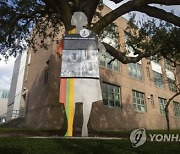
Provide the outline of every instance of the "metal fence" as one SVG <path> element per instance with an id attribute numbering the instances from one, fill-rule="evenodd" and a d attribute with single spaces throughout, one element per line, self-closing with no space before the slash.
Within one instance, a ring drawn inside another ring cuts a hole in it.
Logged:
<path id="1" fill-rule="evenodd" d="M 23 115 L 19 110 L 13 110 L 11 111 L 10 111 L 0 116 L 0 124 L 1 124 L 13 119 L 20 118 L 24 117 L 24 113 Z"/>

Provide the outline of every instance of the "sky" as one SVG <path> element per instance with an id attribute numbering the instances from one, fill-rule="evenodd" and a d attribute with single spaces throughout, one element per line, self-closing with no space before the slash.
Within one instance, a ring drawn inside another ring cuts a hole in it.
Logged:
<path id="1" fill-rule="evenodd" d="M 8 90 L 10 89 L 10 87 L 12 75 L 14 65 L 15 59 L 14 57 L 10 57 L 8 61 L 6 63 L 4 59 L 3 58 L 0 62 L 0 88 Z"/>
<path id="2" fill-rule="evenodd" d="M 6 62 L 2 59 L 0 62 L 0 88 L 7 89 L 7 90 L 10 89 L 11 79 L 12 79 L 12 75 L 15 59 L 16 58 L 12 57 Z M 164 7 L 160 6 L 161 8 L 166 9 L 164 10 L 171 12 L 169 11 L 174 10 L 174 13 L 179 16 L 180 16 L 180 10 L 179 6 Z M 114 3 L 108 0 L 103 0 L 105 4 L 111 8 L 112 9 L 114 9 L 126 2 L 129 0 L 126 0 L 121 3 L 120 3 L 117 5 Z M 143 14 L 141 13 L 137 13 L 136 20 L 138 20 L 142 18 L 143 16 Z M 129 17 L 129 15 L 127 14 L 123 16 L 124 18 L 128 19 Z"/>
<path id="3" fill-rule="evenodd" d="M 170 12 L 172 11 L 170 10 L 173 10 L 175 15 L 180 16 L 180 6 L 175 5 L 173 6 L 162 6 L 158 5 L 158 6 L 156 4 L 156 7 L 158 7 L 167 11 Z M 103 0 L 104 4 L 105 4 L 111 8 L 111 9 L 115 9 L 121 5 L 127 2 L 128 1 L 130 0 L 125 0 L 122 2 L 118 4 L 116 4 L 113 2 L 109 0 Z M 136 20 L 138 20 L 142 18 L 145 14 L 137 12 L 136 13 Z M 129 19 L 129 15 L 127 14 L 122 16 L 125 17 L 123 18 Z M 131 13 L 133 13 L 132 11 Z"/>

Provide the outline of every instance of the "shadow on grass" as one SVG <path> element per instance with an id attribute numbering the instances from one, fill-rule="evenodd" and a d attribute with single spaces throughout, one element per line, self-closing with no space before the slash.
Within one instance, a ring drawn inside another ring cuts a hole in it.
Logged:
<path id="1" fill-rule="evenodd" d="M 61 145 L 63 150 L 67 153 L 81 153 L 90 154 L 88 153 L 97 154 L 102 154 L 109 153 L 107 154 L 121 153 L 125 154 L 126 153 L 128 154 L 132 152 L 127 149 L 130 147 L 130 143 L 129 145 L 125 144 L 129 142 L 127 141 L 125 141 L 125 143 L 120 140 L 103 140 L 87 139 L 89 140 L 83 139 L 72 139 L 74 140 L 68 139 L 63 139 L 63 141 L 57 140 L 54 140 L 54 142 L 58 145 L 62 144 Z M 125 145 L 121 146 L 122 142 Z M 121 148 L 124 147 L 126 148 Z M 63 142 L 63 145 L 62 143 Z"/>
<path id="2" fill-rule="evenodd" d="M 0 154 L 17 154 L 28 153 L 39 154 L 43 153 L 48 154 L 81 154 L 81 153 L 86 154 L 114 154 L 118 153 L 127 154 L 159 154 L 180 153 L 179 142 L 152 142 L 148 141 L 143 145 L 137 148 L 133 148 L 131 145 L 130 141 L 128 139 L 116 140 L 111 140 L 89 139 L 70 139 L 48 138 L 16 138 L 10 137 L 12 138 L 0 138 Z"/>
<path id="3" fill-rule="evenodd" d="M 24 150 L 23 149 L 15 148 L 0 148 L 0 154 L 23 154 L 24 152 Z"/>

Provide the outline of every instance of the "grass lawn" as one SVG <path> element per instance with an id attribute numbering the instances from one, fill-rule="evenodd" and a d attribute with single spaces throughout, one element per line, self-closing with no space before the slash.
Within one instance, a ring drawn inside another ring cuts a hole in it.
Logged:
<path id="1" fill-rule="evenodd" d="M 95 154 L 97 153 L 102 154 L 112 154 L 116 153 L 121 154 L 161 154 L 180 154 L 180 142 L 152 142 L 148 141 L 143 145 L 137 148 L 133 148 L 130 142 L 129 137 L 131 131 L 96 131 L 92 132 L 91 136 L 101 136 L 118 137 L 122 137 L 125 139 L 116 140 L 112 140 L 108 139 L 104 140 L 96 139 L 75 139 L 53 138 L 25 138 L 25 136 L 52 136 L 56 134 L 58 135 L 58 130 L 51 130 L 29 129 L 8 129 L 0 128 L 0 135 L 2 135 L 0 138 L 0 154 L 22 154 L 26 153 L 31 154 L 64 154 L 62 153 L 69 154 L 75 153 L 82 154 L 90 154 L 88 153 Z M 167 131 L 163 130 L 148 130 L 146 134 L 167 134 Z M 168 133 L 173 134 L 180 134 L 180 130 L 172 130 Z M 3 137 L 3 134 L 9 134 L 8 137 Z"/>
<path id="2" fill-rule="evenodd" d="M 0 128 L 0 137 L 2 137 L 1 134 L 9 134 L 8 136 L 12 137 L 10 135 L 19 137 L 26 136 L 64 136 L 64 133 L 59 131 L 60 130 L 56 130 L 40 129 L 36 129 L 14 128 Z M 95 131 L 90 131 L 89 135 L 92 137 L 114 137 L 125 138 L 129 138 L 130 134 L 132 130 L 104 130 L 106 131 L 98 130 L 93 130 Z M 146 133 L 149 137 L 149 134 L 179 134 L 180 137 L 180 130 L 170 130 L 169 132 L 166 130 L 146 130 Z M 79 134 L 75 134 L 75 136 L 80 136 L 80 132 Z M 22 135 L 23 134 L 25 135 Z"/>
<path id="3" fill-rule="evenodd" d="M 22 154 L 26 153 L 33 154 L 47 154 L 45 153 L 52 154 L 69 154 L 73 153 L 84 154 L 89 154 L 89 153 L 93 154 L 97 153 L 102 154 L 112 154 L 116 153 L 121 154 L 138 154 L 142 153 L 147 154 L 153 153 L 151 154 L 179 154 L 180 152 L 180 143 L 176 142 L 172 143 L 173 142 L 147 142 L 143 145 L 137 148 L 133 148 L 131 145 L 130 141 L 128 139 L 116 140 L 109 140 L 87 139 L 71 139 L 49 138 L 22 138 L 12 137 L 8 137 L 6 138 L 0 138 L 0 154 Z"/>

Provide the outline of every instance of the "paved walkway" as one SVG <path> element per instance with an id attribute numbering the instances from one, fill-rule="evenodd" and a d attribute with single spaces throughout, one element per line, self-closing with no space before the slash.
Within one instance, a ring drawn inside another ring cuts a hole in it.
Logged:
<path id="1" fill-rule="evenodd" d="M 41 139 L 45 138 L 49 138 L 60 139 L 89 139 L 104 140 L 120 140 L 124 138 L 120 138 L 108 137 L 67 137 L 53 136 L 46 137 L 38 136 L 34 136 L 32 137 L 25 137 L 28 138 L 43 138 Z"/>

